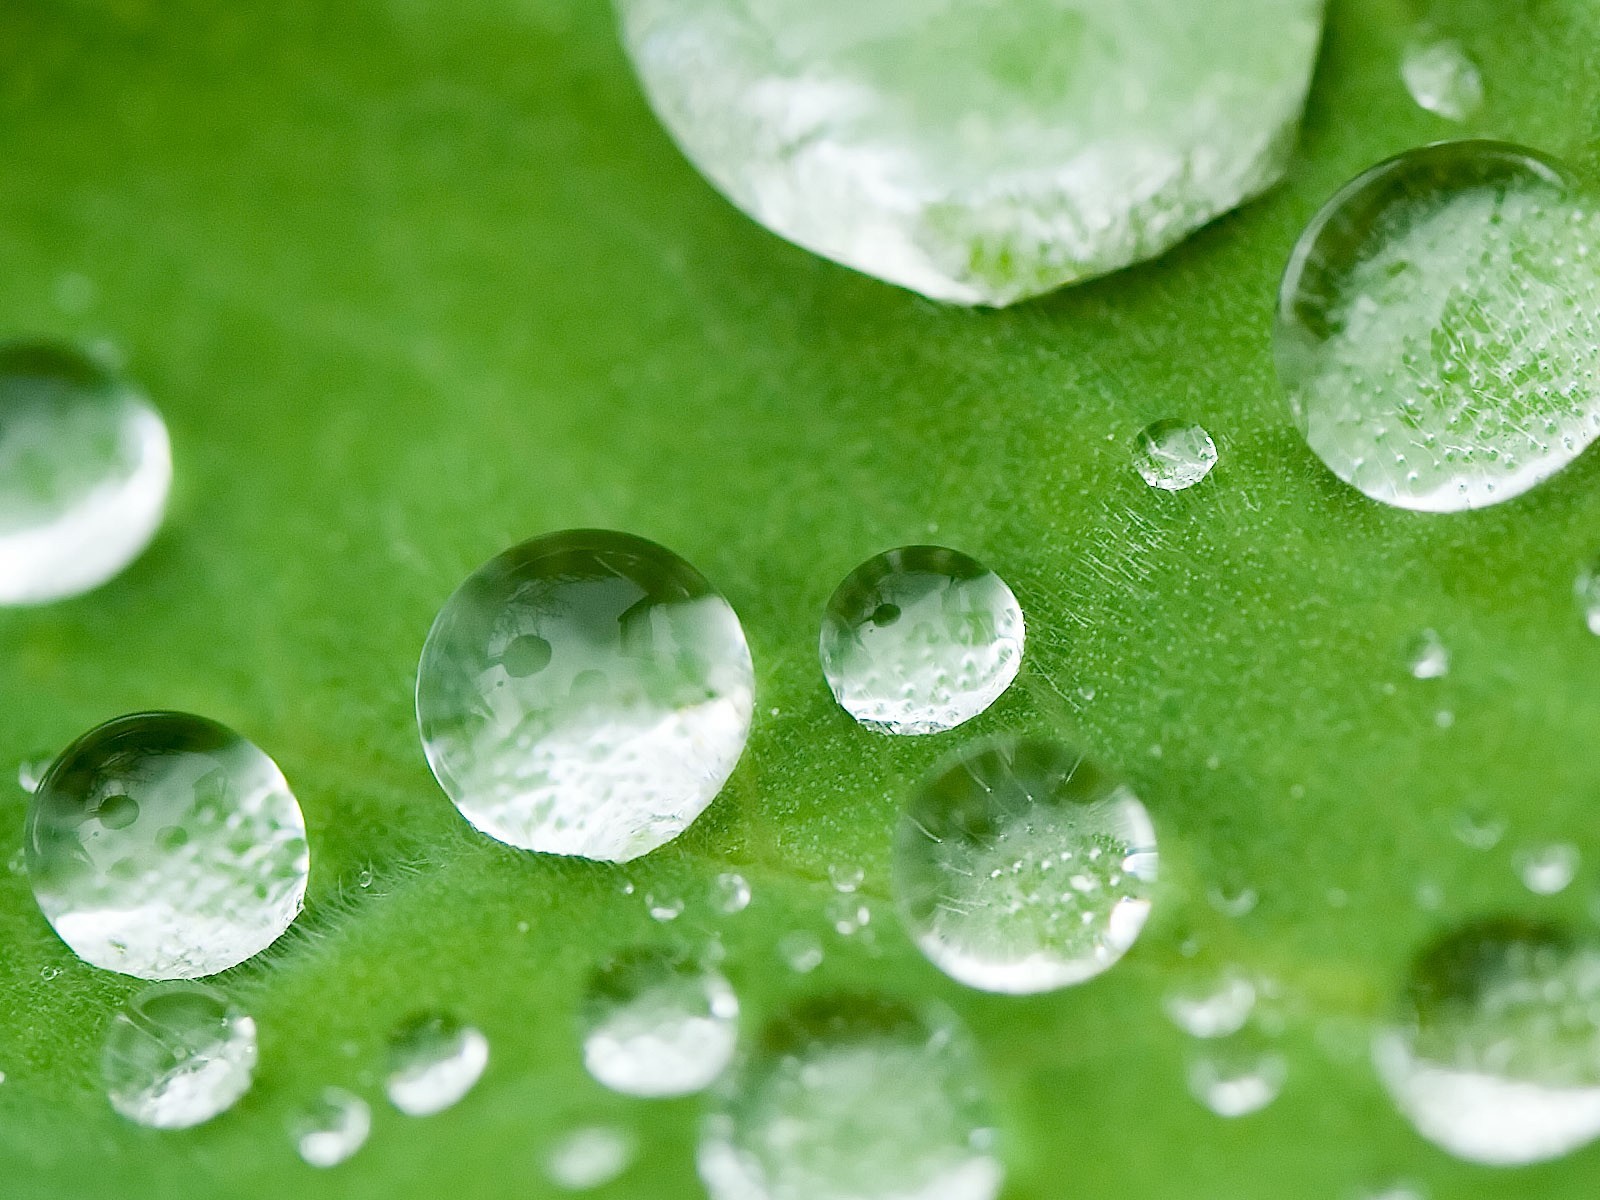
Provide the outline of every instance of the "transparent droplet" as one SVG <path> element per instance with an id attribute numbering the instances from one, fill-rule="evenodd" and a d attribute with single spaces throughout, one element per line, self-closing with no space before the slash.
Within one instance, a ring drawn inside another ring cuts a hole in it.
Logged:
<path id="1" fill-rule="evenodd" d="M 1428 680 L 1442 678 L 1449 674 L 1451 658 L 1449 650 L 1435 630 L 1428 629 L 1423 631 L 1412 643 L 1408 652 L 1408 666 L 1413 677 L 1419 680 Z"/>
<path id="2" fill-rule="evenodd" d="M 1517 871 L 1525 887 L 1536 895 L 1554 895 L 1564 890 L 1575 878 L 1580 862 L 1580 853 L 1574 844 L 1563 842 L 1553 842 L 1520 851 L 1516 858 Z"/>
<path id="3" fill-rule="evenodd" d="M 359 872 L 356 880 L 358 887 L 364 890 L 369 889 L 372 885 L 374 877 L 372 870 L 367 868 L 362 868 Z"/>
<path id="4" fill-rule="evenodd" d="M 664 923 L 673 921 L 682 915 L 686 907 L 685 902 L 681 897 L 671 896 L 657 896 L 652 893 L 647 893 L 645 899 L 646 909 L 653 920 Z"/>
<path id="5" fill-rule="evenodd" d="M 344 1162 L 356 1153 L 367 1140 L 371 1127 L 371 1109 L 363 1099 L 341 1088 L 330 1087 L 290 1119 L 290 1134 L 302 1160 L 314 1167 L 329 1168 Z"/>
<path id="6" fill-rule="evenodd" d="M 658 116 L 691 160 L 735 204 L 771 230 L 821 255 L 934 298 L 968 304 L 1003 305 L 1154 256 L 1279 178 L 1286 164 L 1318 48 L 1323 11 L 1313 0 L 1256 0 L 1246 5 L 1195 5 L 1151 0 L 859 3 L 837 0 L 753 4 L 748 0 L 620 0 L 623 40 Z"/>
<path id="7" fill-rule="evenodd" d="M 477 1082 L 487 1065 L 489 1048 L 485 1035 L 448 1014 L 425 1014 L 410 1019 L 397 1028 L 389 1039 L 389 1059 L 385 1090 L 393 1106 L 409 1116 L 424 1116 L 443 1111 L 458 1102 Z"/>
<path id="8" fill-rule="evenodd" d="M 937 1009 L 915 1010 L 896 1000 L 848 995 L 812 1000 L 771 1024 L 716 1091 L 714 1104 L 703 1123 L 698 1158 L 700 1172 L 713 1200 L 991 1200 L 999 1191 L 1004 1171 L 995 1152 L 993 1116 L 976 1050 L 953 1016 Z"/>
<path id="9" fill-rule="evenodd" d="M 1224 1039 L 1207 1042 L 1191 1056 L 1188 1073 L 1188 1083 L 1193 1096 L 1219 1117 L 1236 1118 L 1259 1111 L 1274 1101 L 1281 1091 L 1287 1076 L 1287 1065 L 1283 1056 L 1268 1045 L 1260 1035 L 1246 1030 Z"/>
<path id="10" fill-rule="evenodd" d="M 825 909 L 825 915 L 837 934 L 843 937 L 851 937 L 871 923 L 871 908 L 861 898 L 845 894 L 839 894 L 831 898 Z"/>
<path id="11" fill-rule="evenodd" d="M 30 795 L 36 792 L 53 760 L 49 758 L 25 760 L 19 763 L 17 774 L 18 784 L 22 791 Z"/>
<path id="12" fill-rule="evenodd" d="M 1148 916 L 1157 863 L 1155 833 L 1144 806 L 1128 788 L 1065 746 L 1037 739 L 1011 739 L 969 749 L 923 783 L 901 815 L 896 834 L 892 880 L 902 918 L 915 941 L 934 964 L 958 981 L 984 990 L 1013 993 L 1039 992 L 1082 982 L 1113 966 L 1133 943 Z"/>
<path id="13" fill-rule="evenodd" d="M 964 554 L 938 547 L 916 546 L 886 552 L 862 564 L 842 582 L 828 603 L 822 625 L 820 652 L 824 674 L 836 700 L 856 721 L 879 732 L 909 735 L 936 733 L 954 728 L 985 711 L 1011 684 L 1021 666 L 1024 644 L 1024 617 L 1015 597 L 1001 578 Z"/>
<path id="14" fill-rule="evenodd" d="M 1299 240 L 1283 282 L 1275 337 L 1279 369 L 1291 408 L 1311 448 L 1337 476 L 1377 501 L 1409 509 L 1443 513 L 1485 506 L 1519 495 L 1573 461 L 1600 433 L 1600 253 L 1600 212 L 1557 164 L 1521 147 L 1470 140 L 1419 148 L 1375 167 L 1334 196 Z"/>
<path id="15" fill-rule="evenodd" d="M 855 893 L 866 879 L 864 869 L 858 866 L 834 863 L 828 867 L 829 882 L 836 892 L 843 894 Z"/>
<path id="16" fill-rule="evenodd" d="M 719 873 L 714 882 L 712 892 L 712 902 L 716 911 L 725 915 L 732 915 L 744 911 L 751 902 L 752 892 L 749 884 L 743 876 L 735 872 Z"/>
<path id="17" fill-rule="evenodd" d="M 1600 636 L 1600 561 L 1586 567 L 1580 571 L 1575 581 L 1574 590 L 1577 601 L 1586 626 L 1592 634 Z"/>
<path id="18" fill-rule="evenodd" d="M 1259 905 L 1259 894 L 1255 888 L 1243 883 L 1232 882 L 1212 885 L 1207 889 L 1207 899 L 1212 908 L 1220 914 L 1232 918 L 1247 916 Z"/>
<path id="19" fill-rule="evenodd" d="M 1209 433 L 1199 425 L 1173 419 L 1156 421 L 1140 433 L 1135 446 L 1134 467 L 1150 487 L 1171 492 L 1186 490 L 1203 480 L 1218 461 L 1218 451 Z"/>
<path id="20" fill-rule="evenodd" d="M 558 1139 L 547 1153 L 545 1161 L 546 1175 L 555 1186 L 567 1191 L 586 1191 L 596 1189 L 617 1179 L 625 1172 L 636 1154 L 636 1140 L 630 1132 L 611 1126 L 595 1125 L 571 1130 Z"/>
<path id="21" fill-rule="evenodd" d="M 809 974 L 822 964 L 824 952 L 820 939 L 812 932 L 805 930 L 787 932 L 779 941 L 778 948 L 780 956 L 793 972 L 800 974 Z"/>
<path id="22" fill-rule="evenodd" d="M 75 348 L 47 342 L 16 342 L 0 345 L 0 605 L 41 604 L 87 592 L 117 575 L 143 551 L 161 525 L 172 476 L 169 438 L 163 419 L 143 396 Z"/>
<path id="23" fill-rule="evenodd" d="M 53 763 L 30 802 L 24 836 L 28 875 L 40 908 L 64 943 L 91 965 L 145 978 L 190 978 L 214 974 L 254 956 L 284 933 L 301 909 L 310 865 L 302 811 L 275 763 L 256 746 L 218 723 L 183 713 L 144 713 L 118 718 L 83 735 Z"/>
<path id="24" fill-rule="evenodd" d="M 732 771 L 747 741 L 753 710 L 753 670 L 744 634 L 731 607 L 690 564 L 658 545 L 621 533 L 581 530 L 536 537 L 489 562 L 462 585 L 441 610 L 422 653 L 417 689 L 418 720 L 428 761 L 444 790 L 471 823 L 495 839 L 526 849 L 615 861 L 637 858 L 677 836 L 711 803 Z"/>
<path id="25" fill-rule="evenodd" d="M 108 1026 L 102 1057 L 102 1075 L 108 1099 L 115 1110 L 136 1124 L 163 1129 L 185 1128 L 205 1122 L 227 1110 L 249 1090 L 257 1060 L 255 1021 L 214 989 L 198 983 L 176 982 L 150 986 L 134 996 Z"/>
<path id="26" fill-rule="evenodd" d="M 1402 78 L 1414 101 L 1422 108 L 1453 121 L 1466 121 L 1481 108 L 1484 97 L 1483 77 L 1477 64 L 1457 40 L 1424 35 L 1412 41 L 1405 49 L 1402 62 Z"/>
<path id="27" fill-rule="evenodd" d="M 590 1074 L 603 1085 L 621 1093 L 644 1097 L 680 1096 L 703 1090 L 721 1074 L 733 1054 L 737 1037 L 739 1006 L 732 988 L 721 975 L 685 957 L 660 950 L 633 950 L 605 964 L 591 979 L 581 1014 L 584 1062 Z"/>
<path id="28" fill-rule="evenodd" d="M 1236 1033 L 1243 1028 L 1253 1012 L 1257 997 L 1255 985 L 1243 973 L 1230 969 L 1219 974 L 1172 989 L 1164 998 L 1164 1008 L 1174 1024 L 1193 1037 L 1207 1039 L 1226 1037 Z"/>
<path id="29" fill-rule="evenodd" d="M 1414 964 L 1394 1018 L 1374 1039 L 1374 1062 L 1394 1102 L 1421 1134 L 1455 1156 L 1480 1163 L 1514 1165 L 1561 1157 L 1600 1136 L 1600 946 L 1555 926 L 1512 920 L 1473 923 L 1429 945 Z"/>

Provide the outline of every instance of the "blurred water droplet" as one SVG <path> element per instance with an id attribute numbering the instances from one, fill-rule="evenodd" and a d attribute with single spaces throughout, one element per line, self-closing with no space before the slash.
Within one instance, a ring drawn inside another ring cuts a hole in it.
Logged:
<path id="1" fill-rule="evenodd" d="M 1488 850 L 1498 844 L 1508 827 L 1508 821 L 1502 816 L 1475 805 L 1469 805 L 1458 811 L 1452 826 L 1453 833 L 1463 845 L 1476 850 Z"/>
<path id="2" fill-rule="evenodd" d="M 1575 878 L 1580 862 L 1580 855 L 1577 846 L 1566 842 L 1553 842 L 1520 851 L 1516 857 L 1516 869 L 1526 889 L 1538 895 L 1554 895 L 1564 890 Z"/>
<path id="3" fill-rule="evenodd" d="M 1575 595 L 1586 626 L 1591 633 L 1600 636 L 1600 562 L 1588 566 L 1581 570 L 1575 580 L 1574 589 Z"/>
<path id="4" fill-rule="evenodd" d="M 1259 894 L 1254 887 L 1235 881 L 1210 885 L 1207 890 L 1207 899 L 1212 908 L 1220 914 L 1232 918 L 1240 918 L 1255 910 L 1259 902 Z"/>
<path id="5" fill-rule="evenodd" d="M 825 677 L 838 703 L 860 723 L 879 732 L 907 735 L 935 733 L 955 728 L 986 710 L 1013 683 L 1022 662 L 1025 635 L 1023 614 L 1012 592 L 1000 577 L 964 554 L 939 547 L 913 546 L 882 553 L 858 567 L 842 582 L 826 606 L 819 649 Z"/>
<path id="6" fill-rule="evenodd" d="M 1197 484 L 1207 476 L 1218 460 L 1218 451 L 1209 433 L 1199 425 L 1173 419 L 1156 421 L 1141 432 L 1135 444 L 1134 466 L 1149 487 L 1170 492 L 1185 490 Z"/>
<path id="7" fill-rule="evenodd" d="M 849 866 L 835 863 L 829 865 L 828 872 L 830 883 L 836 892 L 848 894 L 856 892 L 864 881 L 865 873 L 863 869 L 857 866 Z"/>
<path id="8" fill-rule="evenodd" d="M 362 889 L 369 889 L 373 882 L 373 872 L 369 869 L 363 868 L 357 875 L 357 885 Z"/>
<path id="9" fill-rule="evenodd" d="M 1461 44 L 1453 39 L 1421 36 L 1405 48 L 1402 64 L 1402 78 L 1414 101 L 1422 108 L 1450 120 L 1461 122 L 1475 115 L 1484 100 L 1484 85 L 1480 69 Z"/>
<path id="10" fill-rule="evenodd" d="M 218 992 L 205 985 L 183 982 L 152 986 L 136 994 L 108 1026 L 102 1056 L 102 1075 L 109 1102 L 118 1113 L 137 1124 L 162 1129 L 186 1128 L 211 1119 L 234 1105 L 249 1090 L 258 1055 L 255 1022 Z"/>
<path id="11" fill-rule="evenodd" d="M 17 780 L 22 791 L 30 795 L 35 794 L 53 759 L 48 758 L 22 760 L 18 765 Z"/>
<path id="12" fill-rule="evenodd" d="M 683 898 L 675 896 L 663 896 L 659 897 L 652 893 L 647 893 L 645 899 L 647 911 L 653 920 L 663 923 L 674 921 L 683 914 L 686 906 Z"/>
<path id="13" fill-rule="evenodd" d="M 611 1126 L 583 1126 L 565 1133 L 550 1148 L 545 1157 L 546 1176 L 555 1186 L 568 1191 L 589 1191 L 614 1181 L 626 1171 L 636 1154 L 637 1142 L 631 1132 Z"/>
<path id="14" fill-rule="evenodd" d="M 751 902 L 752 894 L 750 886 L 743 876 L 734 872 L 725 872 L 718 875 L 714 881 L 712 900 L 715 910 L 725 915 L 732 915 L 744 911 Z"/>
<path id="15" fill-rule="evenodd" d="M 1256 1003 L 1256 988 L 1249 978 L 1234 969 L 1227 969 L 1218 974 L 1169 990 L 1164 1000 L 1164 1008 L 1174 1024 L 1193 1037 L 1207 1039 L 1226 1037 L 1238 1032 L 1248 1021 Z"/>
<path id="16" fill-rule="evenodd" d="M 739 1005 L 731 986 L 721 975 L 679 955 L 653 949 L 625 952 L 593 974 L 582 1008 L 583 1053 L 586 1069 L 600 1084 L 625 1094 L 644 1097 L 682 1096 L 704 1089 L 724 1070 L 733 1053 L 737 1037 Z"/>
<path id="17" fill-rule="evenodd" d="M 1282 1055 L 1268 1046 L 1260 1036 L 1244 1031 L 1222 1040 L 1207 1042 L 1192 1055 L 1188 1072 L 1188 1084 L 1193 1096 L 1219 1117 L 1234 1118 L 1245 1116 L 1263 1109 L 1277 1098 L 1287 1077 L 1287 1064 Z"/>
<path id="18" fill-rule="evenodd" d="M 400 1111 L 411 1116 L 426 1116 L 441 1111 L 457 1103 L 478 1081 L 488 1062 L 489 1046 L 484 1034 L 449 1015 L 425 1014 L 407 1020 L 394 1031 L 389 1040 L 388 1071 L 384 1086 L 390 1102 Z"/>
<path id="19" fill-rule="evenodd" d="M 82 316 L 94 305 L 99 290 L 89 277 L 79 272 L 64 272 L 55 280 L 52 290 L 53 299 L 61 311 L 72 316 Z"/>
<path id="20" fill-rule="evenodd" d="M 811 931 L 799 930 L 785 934 L 778 942 L 778 951 L 780 956 L 790 969 L 798 974 L 809 974 L 822 964 L 824 953 L 820 939 Z"/>
<path id="21" fill-rule="evenodd" d="M 313 1167 L 330 1168 L 346 1161 L 364 1145 L 371 1130 L 371 1107 L 358 1096 L 337 1087 L 329 1087 L 291 1118 L 289 1123 L 290 1135 L 302 1160 Z"/>
<path id="22" fill-rule="evenodd" d="M 1412 643 L 1408 652 L 1409 670 L 1413 677 L 1419 680 L 1443 679 L 1449 673 L 1451 658 L 1449 650 L 1436 631 L 1427 628 Z"/>
<path id="23" fill-rule="evenodd" d="M 840 894 L 831 898 L 825 908 L 825 915 L 837 934 L 843 937 L 851 937 L 869 925 L 871 921 L 871 908 L 859 898 L 846 894 Z"/>
<path id="24" fill-rule="evenodd" d="M 422 739 L 433 774 L 464 816 L 486 834 L 518 848 L 626 862 L 679 835 L 716 797 L 745 747 L 753 711 L 754 674 L 743 631 L 731 607 L 691 565 L 661 546 L 625 534 L 585 530 L 548 535 L 517 546 L 482 567 L 445 603 L 428 637 L 419 669 L 416 703 Z"/>

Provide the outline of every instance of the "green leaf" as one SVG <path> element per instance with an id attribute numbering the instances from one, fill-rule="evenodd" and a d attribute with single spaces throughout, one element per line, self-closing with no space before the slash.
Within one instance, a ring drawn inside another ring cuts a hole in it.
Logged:
<path id="1" fill-rule="evenodd" d="M 694 1100 L 643 1105 L 606 1094 L 582 1073 L 572 1020 L 587 971 L 609 949 L 721 932 L 751 1030 L 793 998 L 838 985 L 944 998 L 975 1029 L 1004 1118 L 1010 1199 L 1330 1196 L 1405 1175 L 1448 1197 L 1589 1197 L 1600 1150 L 1514 1173 L 1465 1166 L 1426 1146 L 1391 1109 L 1368 1064 L 1367 1040 L 1420 944 L 1469 918 L 1502 912 L 1586 919 L 1594 864 L 1561 896 L 1535 901 L 1511 869 L 1515 849 L 1560 837 L 1595 859 L 1600 647 L 1574 611 L 1572 577 L 1600 546 L 1600 461 L 1592 455 L 1517 502 L 1437 519 L 1375 506 L 1322 470 L 1287 421 L 1270 364 L 1272 292 L 1297 232 L 1335 186 L 1404 147 L 1469 131 L 1588 161 L 1600 110 L 1600 10 L 1581 0 L 1347 0 L 1335 5 L 1302 143 L 1284 186 L 1150 265 L 999 314 L 944 309 L 808 256 L 738 216 L 680 159 L 642 101 L 602 5 L 543 0 L 269 5 L 13 0 L 0 14 L 0 308 L 6 328 L 112 341 L 171 421 L 179 476 L 167 529 L 126 575 L 79 601 L 0 615 L 0 756 L 36 758 L 111 715 L 151 707 L 185 708 L 229 723 L 276 756 L 303 801 L 314 855 L 308 911 L 280 946 L 219 981 L 258 1018 L 263 1059 L 255 1088 L 235 1110 L 194 1132 L 159 1135 L 121 1123 L 98 1090 L 103 1023 L 136 983 L 84 967 L 53 937 L 20 876 L 0 872 L 0 1190 L 28 1197 L 545 1195 L 544 1149 L 575 1122 L 609 1120 L 638 1129 L 641 1159 L 605 1196 L 693 1197 Z M 760 720 L 723 798 L 679 841 L 625 869 L 516 853 L 472 833 L 428 777 L 412 721 L 413 666 L 434 611 L 470 569 L 526 535 L 575 525 L 623 528 L 674 547 L 719 585 L 741 614 L 758 664 Z M 1017 1000 L 961 990 L 922 960 L 896 926 L 887 894 L 888 834 L 900 800 L 920 773 L 968 738 L 1005 730 L 1057 730 L 1130 779 L 1155 817 L 1164 858 L 1154 918 L 1130 956 L 1100 980 L 1051 996 Z M 1007 578 L 1029 615 L 1030 655 L 1018 685 L 970 729 L 929 740 L 869 736 L 832 705 L 815 659 L 819 614 L 836 582 L 874 551 L 932 539 L 973 553 Z M 1162 995 L 1197 970 L 1229 963 L 1279 982 L 1289 1076 L 1282 1099 L 1257 1116 L 1224 1123 L 1185 1094 L 1186 1039 L 1161 1016 Z M 458 1011 L 493 1043 L 485 1079 L 456 1109 L 414 1121 L 377 1102 L 381 1045 L 390 1027 L 421 1007 Z M 1486 106 L 1465 129 L 1416 109 L 1399 82 L 1399 50 L 1422 17 L 1464 42 L 1485 68 Z M 318 1174 L 295 1158 L 284 1121 L 330 1083 L 375 1101 L 372 1141 L 343 1168 Z M 1173 496 L 1148 489 L 1130 466 L 1138 430 L 1167 416 L 1202 422 L 1222 458 L 1203 485 Z M 828 865 L 865 866 L 877 953 L 825 928 Z M 1447 678 L 1410 679 L 1404 650 L 1423 627 L 1437 628 L 1454 655 Z M 1511 832 L 1491 851 L 1469 850 L 1451 830 L 1469 804 L 1503 813 Z M 716 918 L 705 897 L 717 870 L 746 874 L 757 900 L 738 918 Z M 776 943 L 795 928 L 822 934 L 828 957 L 804 979 L 783 967 Z M 1261 899 L 1246 917 L 1219 914 L 1206 892 L 1250 886 Z M 646 893 L 688 901 L 670 927 L 649 919 Z M 18 845 L 24 798 L 12 792 L 1 852 Z"/>

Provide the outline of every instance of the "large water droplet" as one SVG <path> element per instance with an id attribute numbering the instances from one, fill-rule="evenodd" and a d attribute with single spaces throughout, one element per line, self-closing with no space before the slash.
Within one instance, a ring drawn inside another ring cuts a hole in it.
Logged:
<path id="1" fill-rule="evenodd" d="M 823 671 L 837 702 L 866 727 L 890 734 L 928 734 L 952 729 L 985 711 L 1013 683 L 1022 662 L 1025 634 L 1023 613 L 1008 585 L 996 574 L 962 553 L 938 547 L 913 546 L 882 553 L 856 568 L 835 591 L 824 614 L 820 646 Z"/>
<path id="2" fill-rule="evenodd" d="M 141 553 L 161 525 L 172 475 L 169 439 L 163 420 L 146 399 L 74 348 L 49 342 L 18 342 L 0 346 L 0 605 L 40 604 L 89 591 L 118 574 Z"/>
<path id="3" fill-rule="evenodd" d="M 714 1200 L 989 1200 L 999 1192 L 1003 1171 L 994 1151 L 993 1117 L 982 1081 L 982 1068 L 966 1033 L 942 1010 L 916 1011 L 898 1001 L 871 997 L 841 996 L 811 1001 L 772 1024 L 718 1091 L 716 1104 L 704 1122 L 699 1153 L 699 1170 Z"/>
<path id="4" fill-rule="evenodd" d="M 1561 928 L 1505 920 L 1468 925 L 1429 947 L 1415 963 L 1395 1020 L 1374 1038 L 1374 1058 L 1378 1073 L 1399 1108 L 1424 1136 L 1459 1158 L 1490 1164 L 1513 1165 L 1560 1157 L 1600 1136 L 1600 945 L 1578 939 Z"/>
<path id="5" fill-rule="evenodd" d="M 1173 419 L 1156 421 L 1141 432 L 1135 445 L 1134 466 L 1149 487 L 1171 492 L 1186 490 L 1203 480 L 1219 459 L 1217 449 L 1209 433 L 1199 425 Z"/>
<path id="6" fill-rule="evenodd" d="M 1485 506 L 1520 495 L 1570 462 L 1600 434 L 1600 217 L 1556 164 L 1519 147 L 1487 142 L 1454 142 L 1417 149 L 1375 167 L 1338 193 L 1314 220 L 1295 249 L 1283 283 L 1276 334 L 1279 369 L 1294 415 L 1314 452 L 1342 479 L 1378 501 L 1409 509 L 1442 512 Z"/>
<path id="7" fill-rule="evenodd" d="M 608 1126 L 585 1126 L 566 1133 L 551 1147 L 546 1156 L 546 1173 L 553 1185 L 568 1191 L 588 1191 L 605 1185 L 620 1177 L 630 1164 L 636 1151 L 636 1142 L 632 1134 L 624 1130 Z"/>
<path id="8" fill-rule="evenodd" d="M 190 978 L 212 974 L 248 959 L 280 937 L 301 909 L 310 864 L 301 809 L 274 762 L 256 746 L 218 723 L 183 713 L 145 713 L 115 719 L 83 735 L 53 763 L 30 802 L 25 829 L 27 869 L 38 904 L 62 940 L 81 958 L 96 966 L 145 978 Z"/>
<path id="9" fill-rule="evenodd" d="M 722 976 L 686 958 L 659 950 L 637 950 L 619 956 L 597 971 L 591 980 L 582 1013 L 584 1065 L 598 1082 L 616 1091 L 644 1098 L 687 1095 L 705 1088 L 722 1073 L 736 1046 L 739 1005 L 732 989 Z"/>
<path id="10" fill-rule="evenodd" d="M 1323 8 L 1312 0 L 1257 0 L 1245 5 L 1201 6 L 1158 0 L 1007 0 L 926 0 L 892 5 L 835 0 L 754 4 L 746 0 L 619 0 L 623 38 L 657 114 L 699 169 L 738 206 L 784 237 L 835 260 L 933 297 L 963 303 L 1004 304 L 1155 255 L 1277 178 L 1285 164 L 1317 50 Z"/>
<path id="11" fill-rule="evenodd" d="M 202 984 L 182 982 L 161 984 L 141 990 L 111 1022 L 103 1048 L 102 1073 L 109 1102 L 121 1115 L 141 1125 L 164 1129 L 188 1128 L 208 1120 L 227 1110 L 249 1090 L 258 1057 L 255 1022 L 215 990 Z"/>
<path id="12" fill-rule="evenodd" d="M 409 1116 L 425 1116 L 442 1111 L 458 1102 L 477 1082 L 487 1065 L 489 1048 L 483 1033 L 451 1016 L 440 1014 L 425 1014 L 407 1020 L 394 1031 L 389 1042 L 389 1068 L 384 1088 L 393 1106 Z"/>
<path id="13" fill-rule="evenodd" d="M 676 837 L 713 801 L 746 745 L 753 709 L 754 674 L 744 635 L 732 608 L 690 564 L 660 546 L 626 534 L 585 530 L 546 535 L 515 547 L 485 565 L 463 584 L 439 613 L 422 654 L 417 687 L 418 722 L 430 766 L 446 792 L 470 823 L 498 840 L 527 849 L 616 861 L 633 859 Z"/>
<path id="14" fill-rule="evenodd" d="M 1080 982 L 1107 970 L 1132 944 L 1146 921 L 1157 864 L 1155 833 L 1144 807 L 1129 789 L 1065 746 L 1042 740 L 1007 740 L 967 750 L 922 785 L 900 817 L 895 840 L 894 885 L 902 917 L 921 950 L 942 970 L 960 982 L 992 992 L 1035 993 Z"/>
<path id="15" fill-rule="evenodd" d="M 308 1165 L 321 1168 L 330 1168 L 346 1161 L 363 1146 L 371 1130 L 371 1107 L 358 1096 L 338 1087 L 329 1087 L 290 1120 L 290 1132 L 299 1155 Z"/>
<path id="16" fill-rule="evenodd" d="M 1484 85 L 1480 69 L 1461 44 L 1453 39 L 1420 35 L 1407 46 L 1402 60 L 1402 77 L 1409 92 L 1420 107 L 1453 121 L 1465 121 L 1477 112 L 1484 100 Z"/>

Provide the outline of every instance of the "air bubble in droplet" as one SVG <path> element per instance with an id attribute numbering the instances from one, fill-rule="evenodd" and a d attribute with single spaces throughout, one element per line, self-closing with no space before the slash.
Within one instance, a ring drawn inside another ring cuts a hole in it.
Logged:
<path id="1" fill-rule="evenodd" d="M 1151 424 L 1138 435 L 1134 451 L 1134 466 L 1147 485 L 1156 489 L 1171 492 L 1181 491 L 1193 487 L 1206 477 L 1218 461 L 1218 451 L 1209 433 L 1199 425 L 1175 419 L 1165 419 Z"/>
<path id="2" fill-rule="evenodd" d="M 102 1053 L 102 1075 L 107 1095 L 114 1110 L 137 1124 L 160 1129 L 186 1128 L 205 1122 L 227 1110 L 249 1090 L 258 1055 L 255 1022 L 216 990 L 198 983 L 176 982 L 152 986 L 136 994 L 110 1022 Z"/>
<path id="3" fill-rule="evenodd" d="M 360 1149 L 367 1139 L 371 1126 L 371 1107 L 358 1096 L 341 1088 L 328 1087 L 312 1102 L 294 1115 L 289 1122 L 290 1134 L 300 1158 L 313 1167 L 330 1168 L 346 1161 Z"/>
<path id="4" fill-rule="evenodd" d="M 389 1038 L 388 1073 L 384 1087 L 394 1107 L 411 1117 L 435 1114 L 457 1103 L 474 1086 L 487 1066 L 489 1047 L 483 1033 L 445 1014 L 423 1014 L 405 1021 Z"/>
<path id="5" fill-rule="evenodd" d="M 584 1062 L 590 1074 L 603 1085 L 621 1093 L 644 1097 L 681 1096 L 702 1090 L 720 1075 L 733 1053 L 737 1036 L 739 1006 L 732 988 L 721 975 L 688 958 L 660 950 L 637 950 L 620 955 L 600 968 L 591 979 L 581 1015 Z"/>

